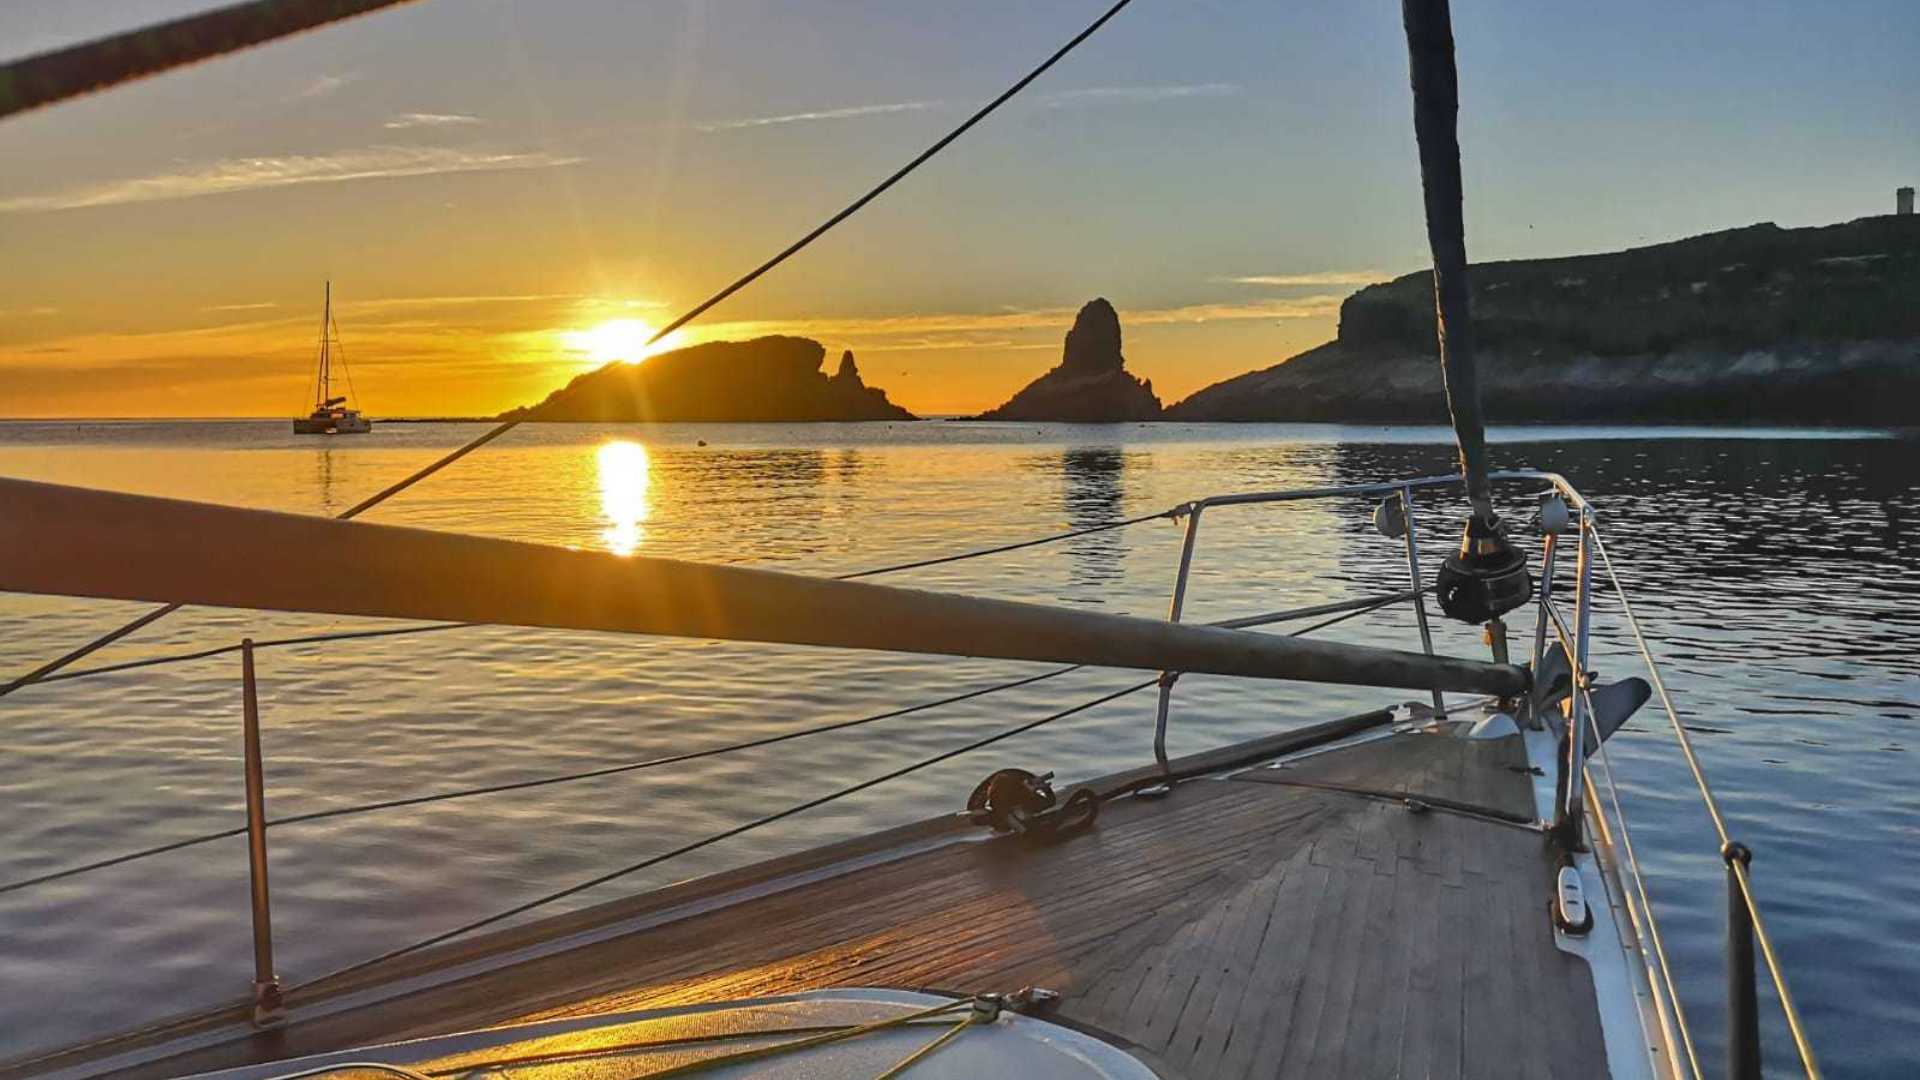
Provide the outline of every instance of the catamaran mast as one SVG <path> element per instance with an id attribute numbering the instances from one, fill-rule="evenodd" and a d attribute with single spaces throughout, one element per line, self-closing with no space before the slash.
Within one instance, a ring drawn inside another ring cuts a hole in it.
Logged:
<path id="1" fill-rule="evenodd" d="M 331 323 L 330 302 L 330 278 L 325 284 L 323 311 L 319 346 L 318 391 L 315 407 L 316 411 L 324 410 L 331 404 L 330 385 L 330 353 L 329 344 Z"/>

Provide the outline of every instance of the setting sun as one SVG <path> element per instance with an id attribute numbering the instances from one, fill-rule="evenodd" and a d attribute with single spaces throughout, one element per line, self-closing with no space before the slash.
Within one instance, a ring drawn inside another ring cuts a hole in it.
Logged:
<path id="1" fill-rule="evenodd" d="M 648 345 L 656 329 L 639 319 L 621 318 L 604 321 L 589 329 L 564 333 L 563 340 L 568 349 L 585 354 L 592 361 L 603 364 L 615 361 L 637 364 L 654 353 L 670 347 L 679 334 L 669 335 L 665 341 Z"/>

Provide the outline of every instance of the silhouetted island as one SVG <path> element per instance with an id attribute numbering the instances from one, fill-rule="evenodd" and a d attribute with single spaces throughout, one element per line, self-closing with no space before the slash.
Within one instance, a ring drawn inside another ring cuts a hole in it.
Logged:
<path id="1" fill-rule="evenodd" d="M 743 342 L 713 342 L 660 353 L 636 365 L 617 361 L 577 377 L 536 405 L 507 411 L 499 419 L 582 422 L 673 421 L 764 422 L 886 420 L 916 420 L 912 413 L 890 402 L 883 390 L 863 384 L 852 352 L 845 352 L 831 378 L 821 370 L 826 349 L 814 340 L 788 336 L 769 336 Z"/>
<path id="2" fill-rule="evenodd" d="M 1149 382 L 1141 380 L 1124 371 L 1119 318 L 1113 306 L 1102 297 L 1083 305 L 1067 335 L 1061 363 L 1022 389 L 1003 405 L 979 415 L 980 420 L 1112 422 L 1160 419 L 1163 409 Z"/>
<path id="3" fill-rule="evenodd" d="M 1920 215 L 1871 217 L 1828 227 L 1785 229 L 1767 223 L 1616 253 L 1474 265 L 1472 302 L 1484 407 L 1492 420 L 1656 422 L 1691 421 L 1914 425 L 1915 402 L 1920 400 Z M 1195 421 L 1443 421 L 1447 415 L 1436 352 L 1431 273 L 1420 272 L 1360 290 L 1342 304 L 1337 339 L 1271 367 L 1211 385 L 1168 409 L 1167 419 Z"/>

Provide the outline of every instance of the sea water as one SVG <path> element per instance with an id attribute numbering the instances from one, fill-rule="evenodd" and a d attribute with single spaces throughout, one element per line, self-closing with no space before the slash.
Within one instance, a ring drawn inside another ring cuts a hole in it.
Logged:
<path id="1" fill-rule="evenodd" d="M 1914 533 L 1920 443 L 1874 433 L 1556 428 L 1497 430 L 1495 465 L 1560 470 L 1590 497 L 1737 837 L 1755 850 L 1754 879 L 1816 1044 L 1833 1075 L 1893 1075 L 1911 1066 L 1920 1018 L 1920 650 L 1920 541 Z M 372 520 L 603 550 L 833 574 L 980 548 L 1162 510 L 1196 497 L 1443 473 L 1453 464 L 1443 429 L 1266 425 L 1071 426 L 937 422 L 839 425 L 529 425 L 367 515 Z M 659 757 L 881 712 L 1044 670 L 1027 664 L 516 629 L 476 629 L 262 650 L 258 656 L 268 810 L 278 817 Z M 659 769 L 287 827 L 271 832 L 274 931 L 281 978 L 306 979 L 1138 680 L 1136 672 L 1088 671 L 875 724 Z M 0 883 L 242 823 L 239 658 L 229 655 L 29 688 L 0 700 Z M 0 896 L 0 1055 L 12 1056 L 246 996 L 251 972 L 245 844 L 234 838 Z M 334 514 L 484 429 L 476 425 L 384 423 L 368 436 L 294 437 L 285 422 L 139 422 L 0 423 L 0 474 L 297 511 Z M 1148 761 L 1155 701 L 1143 692 L 568 899 L 544 915 L 957 808 L 980 776 L 1009 764 L 1080 778 Z M 1213 510 L 1201 535 L 1185 616 L 1204 621 L 1405 588 L 1403 552 L 1371 529 L 1364 499 Z M 1720 1060 L 1725 888 L 1713 834 L 1657 704 L 1608 744 L 1686 1003 L 1710 1063 Z M 1075 540 L 883 578 L 900 584 L 1159 617 L 1165 614 L 1181 545 L 1180 525 L 1156 520 Z M 1408 699 L 1401 693 L 1187 677 L 1174 692 L 1171 749 L 1180 754 Z M 189 609 L 86 661 L 88 666 L 267 638 L 389 625 L 372 621 Z M 0 596 L 0 674 L 16 675 L 151 606 Z M 1411 613 L 1402 605 L 1332 627 L 1330 639 L 1417 648 Z M 1597 604 L 1595 662 L 1605 679 L 1639 670 L 1617 602 Z M 1459 505 L 1435 494 L 1416 515 L 1432 569 L 1458 530 Z M 1484 656 L 1477 628 L 1440 624 L 1437 646 L 1455 655 Z M 1763 993 L 1768 1060 L 1785 1065 L 1792 1051 Z M 1524 518 L 1527 490 L 1511 488 L 1502 508 Z"/>

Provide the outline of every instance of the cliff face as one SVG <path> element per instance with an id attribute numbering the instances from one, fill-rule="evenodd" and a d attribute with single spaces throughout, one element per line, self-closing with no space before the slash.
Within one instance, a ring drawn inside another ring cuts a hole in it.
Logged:
<path id="1" fill-rule="evenodd" d="M 836 374 L 828 378 L 820 368 L 826 351 L 818 342 L 797 337 L 771 336 L 744 342 L 715 342 L 658 354 L 637 365 L 616 362 L 580 376 L 538 404 L 509 411 L 500 417 L 539 421 L 615 422 L 638 421 L 786 421 L 913 420 L 914 415 L 888 401 L 885 391 L 864 385 L 851 352 L 844 353 Z"/>
<path id="2" fill-rule="evenodd" d="M 1004 404 L 979 416 L 984 420 L 1111 422 L 1159 419 L 1164 411 L 1149 382 L 1138 379 L 1125 371 L 1118 314 L 1108 301 L 1100 297 L 1082 307 L 1066 337 L 1061 363 L 1029 384 Z"/>
<path id="3" fill-rule="evenodd" d="M 1472 267 L 1473 307 L 1483 399 L 1489 417 L 1498 420 L 1726 421 L 1914 424 L 1912 403 L 1920 393 L 1920 216 L 1869 218 L 1831 227 L 1785 230 L 1766 224 L 1611 254 L 1482 264 Z M 1338 339 L 1272 367 L 1210 386 L 1169 409 L 1168 418 L 1184 420 L 1445 421 L 1447 414 L 1436 355 L 1431 273 L 1421 272 L 1361 290 L 1342 304 Z"/>

